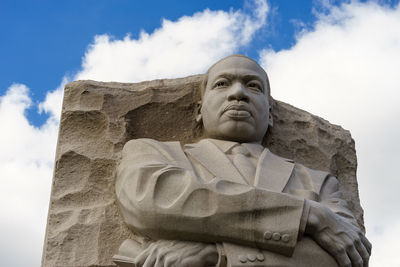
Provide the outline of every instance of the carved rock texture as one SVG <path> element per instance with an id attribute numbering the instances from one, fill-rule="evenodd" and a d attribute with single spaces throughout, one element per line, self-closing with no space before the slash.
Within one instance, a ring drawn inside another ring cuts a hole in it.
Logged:
<path id="1" fill-rule="evenodd" d="M 194 142 L 202 137 L 202 129 L 196 124 L 195 119 L 200 98 L 199 86 L 203 76 L 197 75 L 184 78 L 135 83 L 125 83 L 86 81 L 76 81 L 69 84 L 65 88 L 50 206 L 42 262 L 42 266 L 115 266 L 111 259 L 123 241 L 128 238 L 141 239 L 131 232 L 124 223 L 118 209 L 114 189 L 116 167 L 122 147 L 128 140 L 143 137 L 156 139 L 161 141 L 178 140 L 184 143 Z M 357 188 L 356 171 L 357 164 L 354 143 L 349 132 L 316 116 L 279 101 L 272 100 L 274 123 L 263 143 L 278 155 L 295 160 L 311 168 L 329 171 L 338 177 L 344 197 L 355 214 L 360 224 L 363 225 L 363 212 L 360 206 Z"/>

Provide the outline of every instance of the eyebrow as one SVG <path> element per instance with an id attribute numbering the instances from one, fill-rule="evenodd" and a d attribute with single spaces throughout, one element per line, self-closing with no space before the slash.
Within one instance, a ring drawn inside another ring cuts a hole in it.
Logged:
<path id="1" fill-rule="evenodd" d="M 252 74 L 239 75 L 230 73 L 222 73 L 220 74 L 219 74 L 213 82 L 214 82 L 220 78 L 234 79 L 238 79 L 238 78 L 242 79 L 246 81 L 254 80 L 258 80 L 262 82 L 262 83 L 266 82 L 258 75 Z"/>

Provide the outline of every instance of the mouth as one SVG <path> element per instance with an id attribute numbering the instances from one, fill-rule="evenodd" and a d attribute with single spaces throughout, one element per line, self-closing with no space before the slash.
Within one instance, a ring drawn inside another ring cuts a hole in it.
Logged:
<path id="1" fill-rule="evenodd" d="M 235 119 L 239 120 L 248 118 L 252 116 L 252 115 L 247 105 L 241 104 L 231 104 L 224 108 L 223 113 L 229 117 Z"/>

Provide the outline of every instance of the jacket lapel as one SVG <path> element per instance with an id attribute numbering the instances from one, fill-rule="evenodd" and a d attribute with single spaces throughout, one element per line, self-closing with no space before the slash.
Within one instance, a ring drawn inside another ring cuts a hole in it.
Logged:
<path id="1" fill-rule="evenodd" d="M 226 180 L 242 184 L 247 184 L 246 180 L 244 179 L 226 155 L 214 144 L 208 140 L 205 139 L 196 144 L 192 144 L 185 147 L 185 152 L 189 154 L 203 165 L 207 169 L 213 174 L 217 177 Z"/>
<path id="2" fill-rule="evenodd" d="M 258 162 L 257 167 L 255 178 L 255 186 L 263 188 L 270 191 L 278 192 L 282 192 L 288 181 L 293 171 L 294 163 L 271 153 L 268 149 L 264 149 L 260 157 Z"/>

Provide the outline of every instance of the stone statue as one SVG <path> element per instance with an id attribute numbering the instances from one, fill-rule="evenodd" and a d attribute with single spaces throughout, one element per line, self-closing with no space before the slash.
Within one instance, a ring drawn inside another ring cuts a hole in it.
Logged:
<path id="1" fill-rule="evenodd" d="M 241 55 L 233 55 L 220 60 L 209 69 L 202 84 L 202 101 L 197 120 L 203 125 L 206 138 L 197 143 L 183 146 L 178 142 L 160 142 L 150 139 L 136 139 L 125 143 L 117 175 L 116 193 L 124 219 L 130 228 L 148 238 L 143 244 L 129 239 L 124 242 L 114 260 L 120 266 L 347 266 L 367 266 L 372 247 L 342 198 L 337 179 L 328 173 L 311 169 L 287 159 L 275 155 L 260 144 L 269 126 L 273 123 L 270 111 L 270 88 L 267 74 L 254 60 Z"/>

